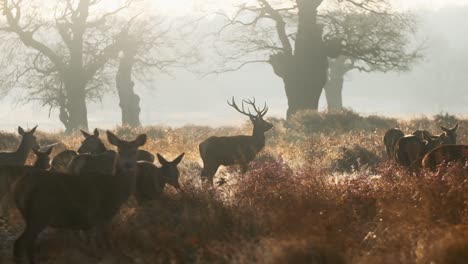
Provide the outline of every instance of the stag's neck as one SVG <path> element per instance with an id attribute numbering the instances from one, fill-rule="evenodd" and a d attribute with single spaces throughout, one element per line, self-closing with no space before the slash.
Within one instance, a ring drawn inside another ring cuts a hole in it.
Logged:
<path id="1" fill-rule="evenodd" d="M 254 128 L 252 136 L 256 150 L 257 150 L 257 152 L 261 150 L 265 147 L 265 136 L 263 131 L 260 131 Z"/>
<path id="2" fill-rule="evenodd" d="M 26 143 L 24 139 L 24 137 L 21 141 L 19 146 L 15 153 L 20 160 L 23 161 L 23 165 L 26 161 L 28 156 L 30 151 L 31 151 L 32 147 L 31 145 Z"/>

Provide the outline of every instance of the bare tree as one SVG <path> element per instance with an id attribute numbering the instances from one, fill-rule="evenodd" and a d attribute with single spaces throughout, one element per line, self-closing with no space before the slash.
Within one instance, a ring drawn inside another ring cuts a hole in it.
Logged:
<path id="1" fill-rule="evenodd" d="M 72 132 L 78 129 L 88 129 L 86 99 L 99 97 L 107 77 L 103 73 L 106 65 L 112 58 L 116 58 L 123 47 L 128 30 L 129 25 L 122 27 L 116 27 L 108 20 L 131 8 L 133 0 L 127 0 L 120 6 L 112 10 L 103 8 L 103 0 L 63 0 L 52 4 L 41 1 L 27 0 L 2 0 L 0 7 L 4 17 L 5 26 L 1 28 L 4 37 L 21 46 L 11 49 L 7 61 L 14 61 L 16 66 L 10 66 L 9 79 L 3 83 L 3 89 L 11 89 L 15 87 L 23 87 L 31 90 L 27 100 L 40 100 L 47 106 L 60 108 L 60 119 L 66 128 L 66 132 Z"/>
<path id="2" fill-rule="evenodd" d="M 354 70 L 368 73 L 377 71 L 381 72 L 396 71 L 408 71 L 413 64 L 421 58 L 421 50 L 416 45 L 414 48 L 410 46 L 416 44 L 414 40 L 416 23 L 414 17 L 410 14 L 403 13 L 396 16 L 383 16 L 371 12 L 367 13 L 357 13 L 349 9 L 341 9 L 343 10 L 329 12 L 322 15 L 320 20 L 325 26 L 327 34 L 339 38 L 346 39 L 348 46 L 347 55 L 342 55 L 335 59 L 330 59 L 328 80 L 324 88 L 328 106 L 328 110 L 343 110 L 343 104 L 342 91 L 346 74 Z M 353 47 L 360 47 L 354 51 Z"/>
<path id="3" fill-rule="evenodd" d="M 134 89 L 135 83 L 134 79 L 143 83 L 153 80 L 155 74 L 171 74 L 172 69 L 185 67 L 194 63 L 198 60 L 198 54 L 196 48 L 189 46 L 182 47 L 183 40 L 196 28 L 198 20 L 183 21 L 177 24 L 165 21 L 163 18 L 151 17 L 146 17 L 134 23 L 125 39 L 125 45 L 119 57 L 118 66 L 118 70 L 116 74 L 116 86 L 120 101 L 120 106 L 122 113 L 122 125 L 136 127 L 141 126 L 139 115 L 140 113 L 140 98 L 136 93 Z"/>
<path id="4" fill-rule="evenodd" d="M 216 49 L 223 59 L 223 68 L 217 73 L 236 70 L 250 63 L 263 62 L 269 63 L 273 67 L 274 73 L 283 80 L 289 106 L 287 116 L 289 117 L 300 110 L 317 109 L 322 91 L 328 79 L 329 63 L 329 58 L 336 58 L 341 55 L 345 55 L 353 57 L 359 55 L 361 60 L 375 59 L 372 54 L 364 52 L 359 44 L 346 39 L 347 34 L 332 34 L 332 27 L 327 27 L 323 20 L 324 16 L 331 15 L 340 8 L 347 8 L 353 12 L 365 14 L 372 14 L 380 18 L 399 19 L 399 14 L 395 12 L 386 0 L 293 0 L 287 1 L 257 0 L 255 4 L 242 4 L 233 15 L 221 14 L 228 21 L 217 34 L 219 40 L 215 42 Z"/>

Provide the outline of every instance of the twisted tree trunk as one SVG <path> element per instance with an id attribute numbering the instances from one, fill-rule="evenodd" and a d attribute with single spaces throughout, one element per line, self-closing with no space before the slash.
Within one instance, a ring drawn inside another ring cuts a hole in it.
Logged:
<path id="1" fill-rule="evenodd" d="M 140 99 L 138 95 L 134 91 L 134 83 L 132 80 L 132 72 L 135 61 L 134 58 L 136 55 L 136 51 L 133 47 L 133 45 L 129 45 L 127 49 L 123 51 L 122 57 L 120 58 L 119 67 L 116 77 L 116 85 L 118 92 L 120 101 L 120 105 L 122 116 L 122 125 L 126 126 L 137 127 L 141 126 L 140 117 L 139 117 L 141 109 L 139 105 Z"/>
<path id="2" fill-rule="evenodd" d="M 303 110 L 317 110 L 319 105 L 319 100 L 328 77 L 329 57 L 337 57 L 341 51 L 340 43 L 336 41 L 332 41 L 328 42 L 323 40 L 323 27 L 317 23 L 317 9 L 321 2 L 313 1 L 300 1 L 298 4 L 298 14 L 299 20 L 294 52 L 290 54 L 286 52 L 277 53 L 270 56 L 270 62 L 276 74 L 283 79 L 288 102 L 288 108 L 287 115 L 288 119 L 296 113 Z"/>
<path id="3" fill-rule="evenodd" d="M 344 78 L 347 73 L 352 69 L 352 65 L 349 63 L 347 63 L 348 58 L 344 56 L 341 56 L 336 59 L 330 62 L 329 71 L 329 79 L 327 83 L 324 88 L 326 96 L 328 111 L 339 111 L 343 109 L 343 100 L 342 94 L 344 83 Z"/>

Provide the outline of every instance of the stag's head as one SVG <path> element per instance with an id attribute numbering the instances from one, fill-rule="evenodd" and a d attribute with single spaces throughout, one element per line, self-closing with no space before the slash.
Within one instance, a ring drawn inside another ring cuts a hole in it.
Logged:
<path id="1" fill-rule="evenodd" d="M 34 128 L 27 132 L 21 127 L 18 127 L 18 133 L 22 136 L 22 140 L 25 145 L 28 146 L 29 149 L 34 148 L 39 148 L 36 138 L 34 134 L 38 126 L 35 126 Z"/>
<path id="2" fill-rule="evenodd" d="M 82 141 L 81 145 L 78 150 L 79 155 L 80 154 L 86 154 L 84 153 L 93 154 L 99 154 L 105 151 L 106 151 L 106 149 L 102 141 L 99 137 L 99 132 L 97 128 L 96 128 L 93 133 L 94 134 L 90 134 L 82 130 L 80 130 L 83 136 L 84 136 L 84 140 Z"/>
<path id="3" fill-rule="evenodd" d="M 266 104 L 265 105 L 262 109 L 258 108 L 255 103 L 255 99 L 251 100 L 243 100 L 242 103 L 241 108 L 238 107 L 233 97 L 231 102 L 228 101 L 228 104 L 242 114 L 249 117 L 254 127 L 254 131 L 257 131 L 261 133 L 267 132 L 273 128 L 272 124 L 264 120 L 264 117 L 267 113 L 269 109 L 268 108 Z M 245 104 L 252 106 L 252 107 L 256 113 L 252 114 L 250 110 L 245 111 Z"/>
<path id="4" fill-rule="evenodd" d="M 452 128 L 447 128 L 443 126 L 441 126 L 441 128 L 447 135 L 447 144 L 457 144 L 457 131 L 459 127 L 459 123 L 458 123 Z"/>
<path id="5" fill-rule="evenodd" d="M 183 153 L 177 157 L 177 158 L 172 161 L 168 161 L 162 156 L 158 152 L 157 157 L 161 165 L 162 165 L 161 170 L 166 182 L 167 183 L 172 186 L 178 190 L 181 190 L 179 182 L 180 173 L 177 167 L 177 166 L 182 160 L 185 154 L 186 153 Z"/>

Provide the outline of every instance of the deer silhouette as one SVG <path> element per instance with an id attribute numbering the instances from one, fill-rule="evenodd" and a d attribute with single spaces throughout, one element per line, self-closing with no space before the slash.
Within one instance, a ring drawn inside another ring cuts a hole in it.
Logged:
<path id="1" fill-rule="evenodd" d="M 116 152 L 112 150 L 108 150 L 100 138 L 98 129 L 95 129 L 92 135 L 84 131 L 80 131 L 84 137 L 84 139 L 78 150 L 78 155 L 71 160 L 67 165 L 66 171 L 71 173 L 78 174 L 82 172 L 95 173 L 110 173 L 113 167 L 113 161 L 115 158 Z M 154 155 L 144 150 L 138 150 L 137 160 L 142 161 L 154 162 Z"/>
<path id="2" fill-rule="evenodd" d="M 149 162 L 143 161 L 138 162 L 138 172 L 136 190 L 135 196 L 139 204 L 143 204 L 148 201 L 155 200 L 161 196 L 164 190 L 164 187 L 168 184 L 180 191 L 181 189 L 179 182 L 180 173 L 177 166 L 182 160 L 185 154 L 183 153 L 172 161 L 168 161 L 161 155 L 157 153 L 157 158 L 162 166 L 158 167 L 154 164 Z"/>
<path id="3" fill-rule="evenodd" d="M 435 148 L 426 154 L 422 160 L 422 164 L 423 168 L 428 169 L 433 171 L 437 169 L 441 165 L 451 162 L 468 162 L 468 145 L 443 145 Z"/>
<path id="4" fill-rule="evenodd" d="M 392 128 L 387 131 L 384 136 L 384 144 L 386 148 L 387 155 L 389 159 L 394 159 L 395 157 L 394 153 L 396 145 L 399 139 L 405 136 L 403 132 L 398 128 Z"/>
<path id="5" fill-rule="evenodd" d="M 33 148 L 33 151 L 36 156 L 36 159 L 33 165 L 33 167 L 38 168 L 45 170 L 47 170 L 51 167 L 50 162 L 50 156 L 53 150 L 53 146 L 50 147 L 44 151 L 41 151 L 37 149 Z"/>
<path id="6" fill-rule="evenodd" d="M 395 150 L 395 158 L 397 162 L 401 165 L 408 167 L 413 167 L 418 168 L 421 166 L 421 162 L 424 156 L 433 149 L 441 145 L 446 144 L 448 137 L 444 131 L 440 136 L 427 135 L 423 135 L 423 139 L 420 138 L 420 136 L 410 135 L 400 138 L 396 145 Z"/>
<path id="7" fill-rule="evenodd" d="M 14 255 L 16 263 L 25 263 L 35 263 L 34 245 L 38 235 L 47 227 L 76 230 L 88 230 L 93 228 L 106 226 L 117 213 L 122 205 L 129 197 L 133 193 L 136 182 L 137 164 L 137 149 L 144 145 L 147 139 L 147 135 L 139 135 L 134 141 L 123 141 L 110 132 L 107 132 L 108 141 L 118 149 L 113 165 L 113 174 L 91 174 L 75 175 L 37 169 L 33 168 L 17 181 L 14 193 L 15 202 L 26 224 L 25 229 L 21 235 L 14 243 Z"/>
<path id="8" fill-rule="evenodd" d="M 201 175 L 202 180 L 207 180 L 212 186 L 214 176 L 221 165 L 227 166 L 236 165 L 240 165 L 243 174 L 248 170 L 248 165 L 265 146 L 265 137 L 264 133 L 272 129 L 273 125 L 263 119 L 269 110 L 265 103 L 263 110 L 256 107 L 255 100 L 242 100 L 242 110 L 237 105 L 233 97 L 231 102 L 228 101 L 228 104 L 240 113 L 249 117 L 253 125 L 253 132 L 251 136 L 244 135 L 225 137 L 218 137 L 214 136 L 207 139 L 199 145 L 199 150 L 204 166 Z M 251 114 L 250 110 L 245 110 L 244 103 L 251 106 L 257 114 Z"/>
<path id="9" fill-rule="evenodd" d="M 37 143 L 36 138 L 34 134 L 37 128 L 37 126 L 26 133 L 22 127 L 18 127 L 18 133 L 23 137 L 16 151 L 12 152 L 4 152 L 0 153 L 0 165 L 24 165 L 30 152 L 33 148 L 37 148 L 39 147 Z"/>

